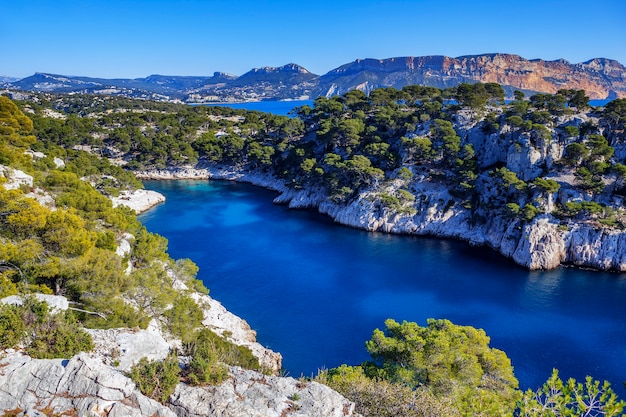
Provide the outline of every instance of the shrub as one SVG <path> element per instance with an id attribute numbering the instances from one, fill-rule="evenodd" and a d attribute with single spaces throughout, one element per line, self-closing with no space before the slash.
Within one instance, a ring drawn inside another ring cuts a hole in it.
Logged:
<path id="1" fill-rule="evenodd" d="M 68 358 L 82 351 L 89 351 L 93 349 L 92 337 L 80 326 L 71 312 L 50 314 L 46 302 L 40 302 L 33 298 L 25 298 L 22 305 L 3 305 L 0 309 L 0 345 L 4 348 L 12 348 L 22 343 L 30 357 L 41 359 L 60 358 Z"/>
<path id="2" fill-rule="evenodd" d="M 91 351 L 94 347 L 91 336 L 78 323 L 70 311 L 64 314 L 49 315 L 40 323 L 34 328 L 30 343 L 26 350 L 31 357 L 40 359 L 61 358 L 69 358 L 82 351 Z"/>
<path id="3" fill-rule="evenodd" d="M 567 137 L 578 137 L 579 135 L 579 128 L 575 126 L 566 126 L 563 128 L 563 132 L 566 136 Z"/>
<path id="4" fill-rule="evenodd" d="M 337 368 L 320 372 L 315 379 L 317 382 L 327 385 L 355 403 L 357 412 L 367 417 L 415 417 L 438 416 L 459 417 L 460 413 L 452 404 L 449 399 L 435 397 L 427 387 L 420 387 L 416 389 L 384 380 L 371 379 L 365 375 L 361 367 L 352 367 L 343 365 Z"/>
<path id="5" fill-rule="evenodd" d="M 619 400 L 607 381 L 602 384 L 590 377 L 586 377 L 584 385 L 571 378 L 565 382 L 560 379 L 557 370 L 553 370 L 552 374 L 545 384 L 535 392 L 528 390 L 519 403 L 519 417 L 565 416 L 597 416 L 614 417 L 623 416 L 622 412 L 626 406 L 626 402 Z"/>
<path id="6" fill-rule="evenodd" d="M 194 332 L 201 324 L 204 317 L 204 313 L 193 299 L 187 295 L 180 294 L 174 301 L 172 307 L 163 314 L 167 321 L 167 328 L 172 334 L 180 338 L 183 342 L 188 341 Z"/>
<path id="7" fill-rule="evenodd" d="M 0 347 L 4 349 L 15 347 L 25 335 L 26 327 L 21 314 L 23 309 L 21 306 L 7 305 L 4 304 L 0 306 Z"/>
<path id="8" fill-rule="evenodd" d="M 542 189 L 543 192 L 549 193 L 553 193 L 557 192 L 560 188 L 560 184 L 556 181 L 551 179 L 546 179 L 538 177 L 533 182 L 533 184 Z"/>
<path id="9" fill-rule="evenodd" d="M 166 401 L 173 392 L 180 379 L 180 368 L 178 362 L 177 357 L 173 355 L 169 355 L 164 361 L 149 361 L 144 357 L 135 365 L 131 369 L 128 375 L 143 394 L 162 403 Z"/>
<path id="10" fill-rule="evenodd" d="M 531 222 L 540 212 L 540 210 L 534 206 L 528 203 L 526 204 L 525 204 L 521 210 L 522 212 L 522 217 L 525 222 Z"/>
<path id="11" fill-rule="evenodd" d="M 238 366 L 248 369 L 260 369 L 259 361 L 252 353 L 250 349 L 244 346 L 240 346 L 233 343 L 220 336 L 208 329 L 205 328 L 197 332 L 194 342 L 194 350 L 196 355 L 212 356 L 216 356 L 219 361 L 229 365 Z"/>
<path id="12" fill-rule="evenodd" d="M 223 363 L 218 363 L 215 357 L 208 357 L 201 355 L 194 355 L 188 367 L 188 375 L 187 375 L 189 383 L 193 385 L 203 385 L 207 384 L 212 385 L 219 385 L 228 377 L 228 369 Z"/>

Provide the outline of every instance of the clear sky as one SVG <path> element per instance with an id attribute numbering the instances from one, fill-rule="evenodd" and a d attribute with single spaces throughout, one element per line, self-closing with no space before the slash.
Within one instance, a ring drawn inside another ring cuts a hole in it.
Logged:
<path id="1" fill-rule="evenodd" d="M 615 59 L 626 65 L 626 0 L 501 0 L 497 1 L 445 0 L 335 0 L 331 1 L 265 0 L 75 0 L 0 0 L 0 74 L 24 78 L 36 72 L 111 78 L 136 78 L 152 74 L 175 75 L 212 75 L 216 70 L 240 75 L 255 67 L 278 66 L 294 62 L 320 75 L 358 58 L 385 58 L 401 56 L 446 55 L 452 57 L 496 52 L 513 53 L 529 59 L 540 58 L 548 60 L 563 58 L 574 63 L 598 57 Z"/>

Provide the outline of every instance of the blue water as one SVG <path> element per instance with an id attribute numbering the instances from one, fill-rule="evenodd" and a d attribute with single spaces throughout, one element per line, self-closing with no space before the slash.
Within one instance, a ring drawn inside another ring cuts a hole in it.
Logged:
<path id="1" fill-rule="evenodd" d="M 313 107 L 313 100 L 295 100 L 293 101 L 265 101 L 255 102 L 233 103 L 210 103 L 205 105 L 213 106 L 230 107 L 236 109 L 254 110 L 263 112 L 272 113 L 276 115 L 290 115 L 289 113 L 296 107 L 307 105 Z M 603 106 L 611 100 L 590 100 L 590 105 L 595 106 Z"/>
<path id="2" fill-rule="evenodd" d="M 560 369 L 562 376 L 582 379 L 587 375 L 609 380 L 622 398 L 626 397 L 621 381 L 626 379 L 626 274 L 606 273 L 569 268 L 546 272 L 528 272 L 487 249 L 470 247 L 457 241 L 370 233 L 333 224 L 325 217 L 309 211 L 296 211 L 272 204 L 275 193 L 248 185 L 217 181 L 148 181 L 146 187 L 165 194 L 168 201 L 140 217 L 147 228 L 168 238 L 170 254 L 176 258 L 189 257 L 200 266 L 200 277 L 216 299 L 220 300 L 228 309 L 246 319 L 257 332 L 259 342 L 283 354 L 285 369 L 293 376 L 315 374 L 319 368 L 358 363 L 369 358 L 363 345 L 375 328 L 383 327 L 385 319 L 416 321 L 424 326 L 427 318 L 447 318 L 456 323 L 485 329 L 493 346 L 505 351 L 511 359 L 522 388 L 536 388 L 547 379 L 554 367 Z"/>
<path id="3" fill-rule="evenodd" d="M 276 115 L 288 115 L 294 108 L 306 105 L 313 106 L 313 100 L 294 100 L 290 101 L 265 101 L 255 102 L 233 103 L 207 103 L 208 106 L 214 106 L 229 107 L 235 109 L 255 110 L 268 113 L 272 113 Z"/>

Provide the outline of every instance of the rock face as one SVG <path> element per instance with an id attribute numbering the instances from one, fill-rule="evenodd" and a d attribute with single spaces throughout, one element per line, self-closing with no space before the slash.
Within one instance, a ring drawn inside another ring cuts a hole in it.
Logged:
<path id="1" fill-rule="evenodd" d="M 453 58 L 445 56 L 401 57 L 378 60 L 374 59 L 358 60 L 335 69 L 320 77 L 320 93 L 342 94 L 352 89 L 370 91 L 379 87 L 392 87 L 399 88 L 412 84 L 426 85 L 441 88 L 451 87 L 463 82 L 497 82 L 510 92 L 516 89 L 532 92 L 556 93 L 560 88 L 585 90 L 588 96 L 593 99 L 617 98 L 626 97 L 626 68 L 617 61 L 599 58 L 582 63 L 572 64 L 564 60 L 549 61 L 539 60 L 528 60 L 516 55 L 506 54 L 486 54 Z"/>
<path id="2" fill-rule="evenodd" d="M 170 409 L 146 397 L 139 392 L 132 381 L 119 372 L 105 365 L 100 361 L 85 354 L 80 354 L 70 359 L 40 360 L 33 359 L 18 352 L 13 352 L 5 355 L 0 363 L 0 410 L 32 416 L 69 414 L 105 416 L 152 416 L 173 417 L 177 416 Z"/>
<path id="3" fill-rule="evenodd" d="M 170 399 L 169 404 L 179 417 L 199 417 L 203 416 L 236 417 L 244 416 L 257 417 L 283 417 L 287 416 L 302 417 L 341 417 L 358 416 L 354 410 L 354 404 L 326 386 L 313 382 L 301 382 L 292 378 L 270 377 L 238 368 L 230 368 L 231 379 L 216 387 L 193 387 L 179 384 Z"/>
<path id="4" fill-rule="evenodd" d="M 165 201 L 165 196 L 155 191 L 139 189 L 139 190 L 121 192 L 119 196 L 112 198 L 113 206 L 116 207 L 121 205 L 126 206 L 132 209 L 137 213 L 141 213 Z"/>
<path id="5" fill-rule="evenodd" d="M 273 372 L 278 373 L 282 366 L 282 355 L 264 347 L 256 341 L 256 332 L 250 328 L 249 324 L 244 320 L 230 312 L 219 302 L 208 296 L 204 295 L 194 294 L 193 296 L 200 306 L 205 306 L 203 325 L 209 328 L 218 334 L 222 335 L 235 344 L 247 347 L 252 351 L 253 355 L 259 359 L 259 364 L 266 369 L 272 370 Z"/>
<path id="6" fill-rule="evenodd" d="M 14 169 L 0 164 L 0 176 L 6 178 L 6 183 L 3 184 L 4 188 L 8 190 L 20 188 L 21 186 L 32 187 L 33 185 L 33 177 L 27 174 L 20 170 Z"/>
<path id="7" fill-rule="evenodd" d="M 100 358 L 81 353 L 69 359 L 36 360 L 16 351 L 6 351 L 0 361 L 0 412 L 25 416 L 70 415 L 84 415 L 108 417 L 137 416 L 179 417 L 206 416 L 235 417 L 245 416 L 268 417 L 294 416 L 325 417 L 358 417 L 354 410 L 354 404 L 326 386 L 313 382 L 301 382 L 292 378 L 272 377 L 234 367 L 230 368 L 230 377 L 220 386 L 193 387 L 181 383 L 166 403 L 161 404 L 143 395 L 132 381 L 119 371 L 104 363 Z"/>
<path id="8" fill-rule="evenodd" d="M 213 77 L 176 77 L 152 76 L 130 80 L 110 80 L 39 73 L 12 83 L 7 83 L 8 88 L 32 91 L 78 92 L 116 95 L 174 101 L 183 100 L 188 102 L 266 100 L 314 98 L 320 95 L 330 96 L 357 89 L 367 92 L 379 87 L 390 87 L 401 88 L 407 85 L 418 84 L 442 88 L 451 87 L 463 82 L 498 82 L 510 93 L 515 89 L 531 92 L 554 93 L 561 88 L 572 89 L 584 89 L 590 98 L 598 99 L 626 97 L 626 69 L 620 62 L 603 58 L 596 58 L 582 63 L 572 64 L 564 60 L 546 61 L 540 59 L 528 60 L 516 55 L 496 53 L 453 58 L 444 56 L 400 57 L 385 59 L 359 59 L 336 68 L 321 76 L 316 75 L 295 64 L 273 67 L 256 68 L 238 77 L 216 72 Z"/>
<path id="9" fill-rule="evenodd" d="M 415 180 L 410 191 L 416 196 L 415 214 L 399 214 L 381 207 L 374 192 L 365 192 L 347 206 L 333 203 L 322 190 L 310 189 L 292 190 L 278 179 L 267 175 L 224 167 L 211 167 L 201 164 L 195 168 L 190 167 L 138 173 L 138 177 L 145 179 L 189 179 L 212 178 L 247 182 L 281 192 L 273 202 L 287 205 L 291 208 L 311 208 L 329 216 L 338 223 L 365 230 L 401 234 L 409 234 L 461 239 L 478 246 L 488 246 L 530 270 L 552 269 L 564 264 L 572 264 L 606 270 L 626 271 L 626 232 L 598 230 L 592 225 L 583 224 L 568 228 L 561 228 L 551 215 L 538 216 L 532 223 L 522 227 L 518 221 L 512 222 L 496 215 L 479 224 L 473 221 L 469 211 L 457 205 L 447 206 L 455 201 L 446 188 L 426 181 Z M 527 163 L 517 164 L 521 178 L 529 171 Z M 544 162 L 551 152 L 540 152 L 540 157 L 535 162 Z M 506 152 L 494 150 L 495 154 L 507 155 Z M 571 191 L 564 187 L 560 193 Z M 512 164 L 511 168 L 516 169 L 516 165 Z"/>
<path id="10" fill-rule="evenodd" d="M 70 359 L 36 360 L 19 351 L 11 350 L 0 352 L 0 412 L 31 416 L 64 415 L 179 417 L 204 416 L 237 417 L 241 416 L 280 417 L 288 415 L 316 417 L 355 416 L 354 404 L 326 386 L 313 382 L 303 382 L 290 378 L 269 376 L 236 367 L 229 367 L 229 378 L 219 386 L 195 387 L 180 383 L 173 394 L 165 404 L 161 404 L 143 395 L 125 374 L 142 358 L 150 360 L 163 360 L 177 344 L 177 340 L 168 340 L 159 327 L 157 319 L 153 319 L 146 330 L 119 329 L 87 330 L 92 336 L 95 348 L 92 352 L 79 354 Z M 196 300 L 205 308 L 204 324 L 238 344 L 247 345 L 260 360 L 261 365 L 270 370 L 279 371 L 282 357 L 255 342 L 255 334 L 244 321 L 226 310 L 221 304 L 207 296 L 195 295 Z M 68 309 L 65 297 L 37 295 L 39 299 L 52 303 L 60 309 Z M 18 303 L 22 301 L 20 297 L 5 297 L 1 303 Z"/>

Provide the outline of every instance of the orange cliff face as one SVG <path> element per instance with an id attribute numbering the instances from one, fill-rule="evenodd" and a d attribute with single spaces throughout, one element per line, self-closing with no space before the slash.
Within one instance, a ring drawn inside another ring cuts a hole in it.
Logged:
<path id="1" fill-rule="evenodd" d="M 441 88 L 454 86 L 462 82 L 494 82 L 510 88 L 532 92 L 555 93 L 561 89 L 585 90 L 590 99 L 622 98 L 626 96 L 626 68 L 617 61 L 602 58 L 598 58 L 582 63 L 572 64 L 564 60 L 547 61 L 543 60 L 527 60 L 517 55 L 507 54 L 485 54 L 453 58 L 445 56 L 400 57 L 384 59 L 360 59 L 333 70 L 319 79 L 321 85 L 327 87 L 332 83 L 340 89 L 334 93 L 357 88 L 395 87 L 399 88 L 411 84 L 430 85 Z"/>
<path id="2" fill-rule="evenodd" d="M 485 82 L 494 82 L 516 88 L 547 93 L 555 93 L 561 89 L 585 90 L 590 99 L 626 98 L 626 68 L 616 61 L 605 59 L 595 59 L 584 63 L 572 64 L 564 60 L 549 61 L 539 60 L 527 60 L 516 55 L 502 54 L 494 54 L 454 58 L 458 65 L 454 68 L 459 72 L 453 75 L 463 75 L 476 81 Z"/>

